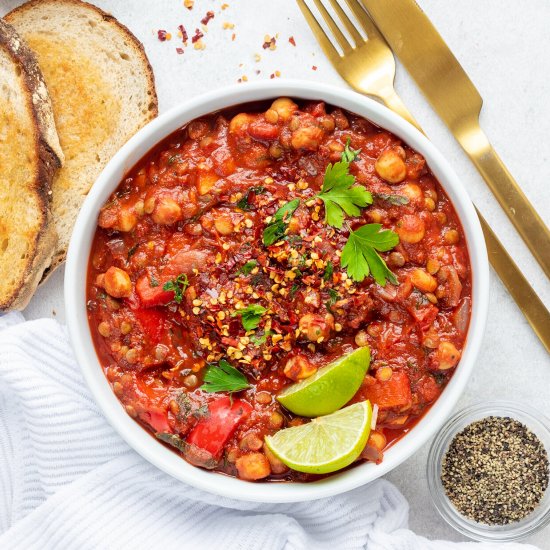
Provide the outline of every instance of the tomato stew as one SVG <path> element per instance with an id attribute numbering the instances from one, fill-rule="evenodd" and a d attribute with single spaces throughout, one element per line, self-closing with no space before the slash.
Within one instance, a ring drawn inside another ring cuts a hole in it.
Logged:
<path id="1" fill-rule="evenodd" d="M 262 444 L 265 436 L 310 420 L 289 414 L 275 399 L 283 388 L 316 372 L 318 368 L 358 347 L 368 345 L 372 354 L 371 367 L 352 402 L 368 399 L 378 407 L 377 423 L 359 460 L 382 461 L 385 448 L 408 431 L 438 397 L 453 374 L 464 345 L 471 309 L 470 265 L 463 231 L 454 208 L 421 156 L 389 132 L 356 115 L 317 101 L 296 102 L 282 97 L 270 105 L 244 105 L 194 120 L 162 142 L 133 168 L 101 210 L 90 257 L 87 290 L 89 321 L 97 352 L 109 383 L 129 415 L 195 465 L 249 480 L 307 481 L 319 477 L 290 470 Z M 397 279 L 382 286 L 370 276 L 353 278 L 341 263 L 342 251 L 350 232 L 373 222 L 398 234 L 400 243 L 379 255 Z M 340 229 L 325 222 L 325 201 L 318 198 L 329 163 L 339 163 L 347 151 L 353 153 L 347 165 L 349 172 L 372 196 L 372 204 L 347 211 Z M 201 390 L 206 369 L 225 360 L 246 377 L 249 387 L 233 394 Z M 295 211 L 280 216 L 276 212 L 295 198 Z M 266 227 L 275 228 L 274 242 L 266 244 Z"/>

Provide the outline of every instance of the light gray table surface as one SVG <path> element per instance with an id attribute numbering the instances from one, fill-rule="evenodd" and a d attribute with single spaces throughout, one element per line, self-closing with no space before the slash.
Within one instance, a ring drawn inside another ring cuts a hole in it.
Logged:
<path id="1" fill-rule="evenodd" d="M 244 75 L 251 81 L 268 78 L 277 69 L 281 78 L 299 78 L 346 86 L 325 58 L 293 0 L 226 0 L 230 6 L 221 11 L 222 0 L 196 0 L 193 11 L 185 10 L 182 0 L 94 0 L 97 5 L 111 12 L 132 30 L 144 44 L 155 73 L 161 112 L 211 89 L 235 83 Z M 435 0 L 419 0 L 422 6 L 463 65 L 485 100 L 482 116 L 482 124 L 499 153 L 545 221 L 550 224 L 550 166 L 548 140 L 550 132 L 550 3 L 546 0 L 531 0 L 519 3 L 512 0 L 456 0 L 452 3 Z M 483 347 L 473 375 L 457 409 L 474 402 L 498 398 L 528 402 L 550 417 L 550 359 L 495 274 L 491 272 L 491 290 L 489 316 Z M 444 126 L 433 113 L 402 67 L 398 65 L 396 83 L 397 90 L 427 133 L 451 163 L 471 196 L 546 304 L 550 308 L 550 285 L 482 180 Z M 429 499 L 425 476 L 427 446 L 386 477 L 399 487 L 410 503 L 410 528 L 427 538 L 464 540 L 439 518 Z M 38 292 L 23 314 L 28 319 L 54 316 L 64 322 L 63 269 L 59 269 Z M 177 55 L 177 26 L 183 23 L 191 34 L 209 9 L 215 10 L 215 19 L 209 23 L 203 52 L 188 47 L 183 55 Z M 527 540 L 545 550 L 550 550 L 550 527 Z M 279 33 L 276 51 L 262 50 L 264 35 Z M 155 36 L 159 28 L 173 33 L 172 41 L 161 43 Z M 0 16 L 20 3 L 12 0 L 0 0 Z M 224 21 L 236 24 L 233 30 L 221 28 Z M 293 47 L 287 40 L 292 35 L 297 45 Z M 256 52 L 263 58 L 258 63 L 254 58 Z"/>

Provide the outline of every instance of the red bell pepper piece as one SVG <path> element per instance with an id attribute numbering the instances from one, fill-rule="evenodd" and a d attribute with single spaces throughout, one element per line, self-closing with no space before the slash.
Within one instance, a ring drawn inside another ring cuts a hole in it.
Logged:
<path id="1" fill-rule="evenodd" d="M 376 383 L 366 387 L 366 398 L 381 409 L 388 409 L 396 407 L 402 407 L 410 403 L 412 399 L 409 376 L 405 373 L 396 370 L 388 381 L 381 381 L 377 380 Z"/>
<path id="2" fill-rule="evenodd" d="M 151 409 L 140 413 L 140 417 L 143 421 L 147 423 L 157 432 L 169 432 L 170 428 L 166 412 Z"/>
<path id="3" fill-rule="evenodd" d="M 142 329 L 143 334 L 149 338 L 154 345 L 160 343 L 163 337 L 166 314 L 161 310 L 157 308 L 141 309 L 142 308 L 134 310 L 134 314 Z"/>
<path id="4" fill-rule="evenodd" d="M 245 401 L 238 399 L 234 399 L 232 403 L 229 397 L 223 397 L 211 402 L 208 406 L 209 414 L 201 419 L 191 432 L 187 438 L 187 442 L 207 451 L 216 458 L 220 456 L 223 448 L 236 429 L 239 423 L 247 417 L 252 412 L 252 406 Z"/>
<path id="5" fill-rule="evenodd" d="M 158 286 L 151 286 L 151 277 L 150 273 L 146 273 L 139 278 L 136 283 L 136 291 L 140 299 L 141 305 L 145 308 L 169 304 L 168 303 L 174 299 L 174 291 L 167 291 L 163 290 L 164 282 L 158 282 Z"/>

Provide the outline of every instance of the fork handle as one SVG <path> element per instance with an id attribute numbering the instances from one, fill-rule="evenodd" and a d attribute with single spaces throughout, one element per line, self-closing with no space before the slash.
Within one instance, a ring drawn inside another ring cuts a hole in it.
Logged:
<path id="1" fill-rule="evenodd" d="M 540 216 L 529 201 L 492 146 L 479 124 L 474 124 L 469 132 L 457 132 L 458 140 L 478 170 L 512 223 L 527 245 L 529 249 L 541 266 L 546 276 L 550 278 L 550 231 Z"/>
<path id="2" fill-rule="evenodd" d="M 550 313 L 528 282 L 524 275 L 510 256 L 480 212 L 476 209 L 485 238 L 490 263 L 509 292 L 546 349 L 550 354 Z M 424 132 L 392 87 L 391 89 L 385 89 L 376 97 L 383 103 L 422 132 Z M 503 169 L 507 172 L 506 168 L 501 164 Z"/>

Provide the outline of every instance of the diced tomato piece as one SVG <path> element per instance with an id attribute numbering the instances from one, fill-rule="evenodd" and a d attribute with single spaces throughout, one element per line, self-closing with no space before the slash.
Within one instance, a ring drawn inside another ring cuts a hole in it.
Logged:
<path id="1" fill-rule="evenodd" d="M 223 397 L 212 402 L 208 406 L 209 414 L 200 420 L 187 437 L 187 442 L 207 451 L 215 457 L 219 457 L 223 448 L 236 429 L 239 423 L 249 415 L 252 410 L 251 405 L 244 400 L 234 399 L 232 404 L 229 397 Z"/>
<path id="2" fill-rule="evenodd" d="M 178 252 L 171 258 L 169 262 L 163 270 L 161 278 L 166 282 L 167 281 L 175 278 L 182 274 L 190 275 L 193 271 L 193 269 L 203 270 L 208 264 L 213 262 L 215 256 L 205 250 L 182 250 Z"/>
<path id="3" fill-rule="evenodd" d="M 166 432 L 170 431 L 170 427 L 168 422 L 168 418 L 166 412 L 153 409 L 151 409 L 140 413 L 140 417 L 143 421 L 147 423 L 157 432 Z"/>
<path id="4" fill-rule="evenodd" d="M 376 380 L 376 383 L 366 387 L 366 398 L 370 400 L 373 404 L 377 404 L 380 409 L 388 409 L 396 407 L 402 407 L 409 404 L 412 399 L 409 376 L 406 373 L 398 371 L 394 371 L 390 379 L 386 381 L 382 381 Z"/>
<path id="5" fill-rule="evenodd" d="M 141 309 L 141 308 L 134 311 L 135 316 L 141 326 L 144 335 L 148 337 L 153 345 L 160 343 L 163 337 L 165 320 L 166 316 L 165 312 L 157 308 Z"/>
<path id="6" fill-rule="evenodd" d="M 279 135 L 279 128 L 275 125 L 262 121 L 255 121 L 248 126 L 248 134 L 253 138 L 259 140 L 272 140 L 276 139 Z"/>
<path id="7" fill-rule="evenodd" d="M 168 304 L 174 297 L 174 291 L 167 291 L 163 290 L 163 282 L 158 281 L 157 286 L 151 286 L 151 277 L 150 273 L 146 273 L 139 278 L 136 283 L 136 291 L 140 299 L 142 307 L 146 308 L 151 307 Z"/>
<path id="8" fill-rule="evenodd" d="M 423 403 L 430 403 L 436 400 L 441 392 L 441 389 L 432 375 L 424 375 L 418 382 L 415 389 L 420 398 Z"/>

